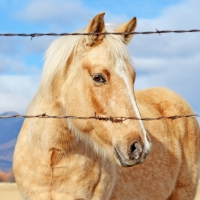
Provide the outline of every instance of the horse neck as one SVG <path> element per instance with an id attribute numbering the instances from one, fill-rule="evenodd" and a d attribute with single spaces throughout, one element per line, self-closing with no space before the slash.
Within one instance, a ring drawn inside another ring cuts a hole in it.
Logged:
<path id="1" fill-rule="evenodd" d="M 60 119 L 48 118 L 44 119 L 38 118 L 34 118 L 29 120 L 29 135 L 31 143 L 42 149 L 43 149 L 47 150 L 52 148 L 63 149 L 70 151 L 71 148 L 77 143 L 77 139 L 71 131 L 69 131 L 67 121 L 66 119 Z M 36 115 L 45 113 L 46 115 L 55 116 L 62 116 L 64 115 L 61 107 L 58 101 L 54 100 L 51 98 L 44 98 L 38 93 L 32 102 L 29 109 L 28 114 L 31 115 Z"/>
<path id="2" fill-rule="evenodd" d="M 65 82 L 69 67 L 71 65 L 73 58 L 72 54 L 68 59 L 65 66 L 61 70 L 57 71 L 53 77 L 49 79 L 45 75 L 45 70 L 44 72 L 40 86 L 38 91 L 35 97 L 31 103 L 28 114 L 31 115 L 36 115 L 45 113 L 45 114 L 53 116 L 61 116 L 66 115 L 62 108 L 60 100 L 61 92 L 61 87 Z M 40 148 L 44 148 L 47 150 L 53 148 L 61 149 L 61 150 L 65 149 L 65 151 L 71 151 L 78 142 L 77 138 L 74 135 L 68 128 L 67 119 L 32 119 L 32 126 L 33 130 L 31 130 L 31 135 L 33 143 L 40 146 Z M 49 82 L 46 82 L 45 79 L 49 80 Z"/>

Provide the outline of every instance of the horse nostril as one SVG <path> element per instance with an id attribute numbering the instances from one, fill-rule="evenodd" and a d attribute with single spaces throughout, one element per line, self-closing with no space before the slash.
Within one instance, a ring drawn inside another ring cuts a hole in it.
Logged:
<path id="1" fill-rule="evenodd" d="M 136 150 L 137 142 L 133 143 L 131 146 L 131 150 L 130 148 L 131 153 L 135 151 Z"/>
<path id="2" fill-rule="evenodd" d="M 129 155 L 130 159 L 137 159 L 141 156 L 142 150 L 142 148 L 139 142 L 137 142 L 133 143 L 130 147 L 130 151 Z"/>

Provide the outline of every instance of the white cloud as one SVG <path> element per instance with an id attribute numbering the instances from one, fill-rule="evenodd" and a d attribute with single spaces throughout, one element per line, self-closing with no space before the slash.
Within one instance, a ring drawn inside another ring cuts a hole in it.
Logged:
<path id="1" fill-rule="evenodd" d="M 47 21 L 50 26 L 54 26 L 59 27 L 64 24 L 66 30 L 66 25 L 76 25 L 77 22 L 81 23 L 81 20 L 86 20 L 89 15 L 87 9 L 83 6 L 81 1 L 77 0 L 72 1 L 58 0 L 34 0 L 29 3 L 27 7 L 23 10 L 14 14 L 14 16 L 21 20 L 28 21 L 34 23 L 40 24 L 41 23 L 47 25 L 46 23 Z"/>
<path id="2" fill-rule="evenodd" d="M 0 52 L 6 54 L 12 54 L 12 55 L 17 53 L 17 49 L 15 45 L 13 45 L 14 41 L 15 41 L 14 38 L 10 37 L 0 37 Z"/>
<path id="3" fill-rule="evenodd" d="M 10 73 L 15 74 L 40 74 L 41 72 L 42 71 L 38 68 L 41 66 L 35 66 L 37 65 L 37 61 L 36 61 L 32 63 L 30 61 L 30 57 L 33 61 L 35 55 L 41 54 L 41 58 L 38 62 L 42 62 L 42 55 L 44 54 L 45 50 L 52 40 L 53 38 L 49 37 L 39 38 L 35 38 L 31 40 L 30 38 L 10 37 L 0 37 L 0 74 Z"/>
<path id="4" fill-rule="evenodd" d="M 0 66 L 0 73 L 3 74 L 7 73 L 22 74 L 40 74 L 41 72 L 42 71 L 37 68 L 39 67 L 33 66 L 28 66 L 26 65 L 21 57 L 5 55 L 0 54 L 0 61 L 1 59 Z"/>
<path id="5" fill-rule="evenodd" d="M 171 33 L 173 34 L 149 35 L 135 35 L 132 42 L 129 47 L 134 62 L 134 66 L 137 72 L 136 89 L 145 88 L 153 86 L 164 86 L 176 91 L 184 97 L 192 106 L 195 110 L 195 112 L 200 112 L 200 106 L 199 102 L 200 92 L 200 81 L 199 77 L 200 71 L 200 37 L 199 33 L 189 33 L 179 34 Z M 183 29 L 191 29 L 195 28 L 199 29 L 199 22 L 200 14 L 199 9 L 200 5 L 200 1 L 195 0 L 185 1 L 181 4 L 167 8 L 162 13 L 162 15 L 154 19 L 138 19 L 138 27 L 136 31 L 155 31 L 157 27 L 158 30 L 168 29 L 172 30 Z"/>
<path id="6" fill-rule="evenodd" d="M 92 18 L 97 14 L 101 12 L 106 12 L 105 19 L 109 22 L 116 23 L 120 23 L 124 21 L 128 20 L 127 15 L 125 14 L 113 14 L 110 7 L 107 7 L 102 10 L 97 7 L 92 9 L 88 7 L 89 5 L 80 0 L 69 1 L 61 0 L 34 0 L 29 3 L 25 8 L 19 11 L 14 13 L 14 17 L 21 21 L 26 21 L 37 24 L 37 25 L 42 24 L 46 27 L 50 27 L 50 30 L 56 30 L 56 32 L 70 30 L 75 31 L 74 28 L 79 29 L 85 27 Z"/>
<path id="7" fill-rule="evenodd" d="M 153 28 L 155 31 L 156 27 L 158 29 L 192 29 L 196 27 L 197 29 L 199 26 L 199 15 L 200 15 L 199 11 L 200 5 L 200 1 L 198 0 L 189 0 L 191 1 L 185 0 L 181 0 L 183 1 L 179 4 L 170 6 L 162 10 L 161 14 L 159 17 L 152 19 L 141 19 L 139 24 L 138 22 L 138 29 L 145 31 Z"/>
<path id="8" fill-rule="evenodd" d="M 1 87 L 0 94 L 0 113 L 3 113 L 9 111 L 16 111 L 23 114 L 25 113 L 28 106 L 31 100 L 36 92 L 39 85 L 40 77 L 38 76 L 29 76 L 5 75 L 1 75 L 0 78 L 0 83 Z"/>
<path id="9" fill-rule="evenodd" d="M 186 29 L 191 29 L 197 27 L 199 27 L 199 20 L 198 20 L 200 15 L 199 11 L 200 5 L 200 1 L 198 0 L 193 0 L 187 1 L 189 0 L 183 0 L 183 3 L 179 4 L 175 6 L 172 6 L 164 10 L 161 19 L 163 23 L 161 24 L 160 25 L 161 28 L 172 28 L 177 29 L 175 28 Z"/>
<path id="10" fill-rule="evenodd" d="M 35 37 L 31 39 L 33 40 L 30 40 L 24 39 L 22 43 L 23 47 L 23 52 L 24 54 L 28 54 L 39 53 L 41 56 L 42 57 L 44 56 L 46 49 L 50 46 L 51 42 L 56 38 L 54 37 L 47 37 L 43 36 L 45 37 Z"/>

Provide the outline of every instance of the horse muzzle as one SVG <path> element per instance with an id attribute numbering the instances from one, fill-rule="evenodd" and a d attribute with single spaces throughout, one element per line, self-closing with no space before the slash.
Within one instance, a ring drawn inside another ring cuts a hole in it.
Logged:
<path id="1" fill-rule="evenodd" d="M 117 159 L 118 159 L 121 165 L 121 166 L 125 167 L 129 167 L 134 166 L 134 165 L 143 163 L 146 159 L 147 156 L 149 152 L 149 150 L 147 150 L 142 146 L 140 142 L 134 142 L 134 143 L 130 145 L 127 152 L 125 152 L 119 147 L 121 146 L 116 146 L 114 147 Z"/>

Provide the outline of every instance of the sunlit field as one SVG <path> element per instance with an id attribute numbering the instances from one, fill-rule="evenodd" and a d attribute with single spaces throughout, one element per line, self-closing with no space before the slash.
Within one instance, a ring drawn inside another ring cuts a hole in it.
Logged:
<path id="1" fill-rule="evenodd" d="M 0 183 L 0 199 L 3 200 L 21 200 L 19 191 L 18 191 L 16 183 Z"/>

